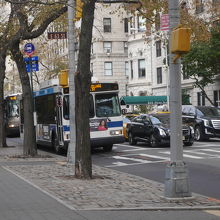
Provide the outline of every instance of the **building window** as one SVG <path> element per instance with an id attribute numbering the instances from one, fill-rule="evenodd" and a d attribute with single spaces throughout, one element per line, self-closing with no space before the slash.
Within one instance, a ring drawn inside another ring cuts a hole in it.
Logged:
<path id="1" fill-rule="evenodd" d="M 130 65 L 131 73 L 131 79 L 133 79 L 133 61 L 130 61 Z"/>
<path id="2" fill-rule="evenodd" d="M 128 76 L 129 76 L 129 64 L 127 60 L 125 63 L 125 75 Z"/>
<path id="3" fill-rule="evenodd" d="M 183 80 L 189 79 L 189 77 L 186 71 L 186 69 L 184 65 L 182 65 L 182 70 Z"/>
<path id="4" fill-rule="evenodd" d="M 124 42 L 124 53 L 128 53 L 128 42 Z"/>
<path id="5" fill-rule="evenodd" d="M 90 72 L 93 77 L 93 63 L 90 63 Z"/>
<path id="6" fill-rule="evenodd" d="M 112 51 L 112 42 L 103 42 L 103 49 L 105 53 L 111 53 Z"/>
<path id="7" fill-rule="evenodd" d="M 196 14 L 202 13 L 204 10 L 204 4 L 203 0 L 196 0 Z"/>
<path id="8" fill-rule="evenodd" d="M 162 84 L 162 67 L 158 67 L 160 68 L 157 68 L 157 84 Z"/>
<path id="9" fill-rule="evenodd" d="M 161 40 L 157 41 L 156 42 L 156 57 L 160 57 L 161 55 Z"/>
<path id="10" fill-rule="evenodd" d="M 112 76 L 113 74 L 112 62 L 105 62 L 104 65 L 104 75 L 108 76 Z"/>
<path id="11" fill-rule="evenodd" d="M 130 31 L 131 35 L 133 33 L 135 33 L 135 18 L 134 17 L 130 17 L 129 22 L 130 20 Z"/>
<path id="12" fill-rule="evenodd" d="M 138 32 L 142 32 L 146 31 L 146 19 L 141 16 L 138 16 L 137 18 Z"/>
<path id="13" fill-rule="evenodd" d="M 220 90 L 216 90 L 214 91 L 213 92 L 214 100 L 214 104 L 217 108 L 218 107 L 220 106 Z"/>
<path id="14" fill-rule="evenodd" d="M 124 18 L 124 32 L 127 33 L 128 33 L 128 18 Z"/>
<path id="15" fill-rule="evenodd" d="M 203 92 L 198 92 L 197 95 L 197 105 L 200 106 L 205 106 L 205 94 L 204 96 Z"/>
<path id="16" fill-rule="evenodd" d="M 160 15 L 158 12 L 155 17 L 155 30 L 158 31 L 160 30 Z"/>
<path id="17" fill-rule="evenodd" d="M 104 32 L 106 33 L 110 33 L 111 31 L 111 18 L 103 18 L 103 22 Z"/>
<path id="18" fill-rule="evenodd" d="M 139 78 L 145 77 L 145 73 L 146 75 L 145 70 L 145 59 L 139 59 L 138 62 L 138 74 Z"/>

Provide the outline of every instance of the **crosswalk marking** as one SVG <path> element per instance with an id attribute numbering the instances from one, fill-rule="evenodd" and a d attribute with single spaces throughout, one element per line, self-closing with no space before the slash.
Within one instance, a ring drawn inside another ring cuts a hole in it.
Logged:
<path id="1" fill-rule="evenodd" d="M 170 162 L 170 148 L 164 149 L 163 147 L 159 148 L 154 148 L 139 146 L 135 146 L 124 144 L 118 144 L 114 146 L 114 155 L 109 155 L 106 157 L 110 159 L 105 166 L 110 168 L 112 167 L 133 166 L 146 164 L 165 163 Z M 197 143 L 191 147 L 183 148 L 183 157 L 186 158 L 195 160 L 210 159 L 220 159 L 220 152 L 219 143 L 205 143 L 197 144 Z"/>
<path id="2" fill-rule="evenodd" d="M 131 160 L 137 162 L 146 163 L 147 161 L 146 160 L 133 158 L 122 156 L 113 156 L 114 159 L 129 160 Z"/>
<path id="3" fill-rule="evenodd" d="M 183 152 L 188 152 L 189 153 L 203 155 L 211 157 L 217 157 L 219 156 L 215 154 L 213 155 L 214 154 L 209 154 L 204 152 L 200 152 L 205 150 L 190 150 L 192 151 L 188 150 Z"/>
<path id="4" fill-rule="evenodd" d="M 187 154 L 183 153 L 183 156 L 186 157 L 196 159 L 203 159 L 203 157 L 200 157 Z M 166 151 L 162 152 L 162 151 L 158 153 L 166 154 L 170 155 L 170 151 Z"/>
<path id="5" fill-rule="evenodd" d="M 149 157 L 154 158 L 165 160 L 169 160 L 169 158 L 167 157 L 158 156 L 149 154 L 138 154 L 141 156 L 145 156 Z"/>
<path id="6" fill-rule="evenodd" d="M 220 150 L 207 149 L 201 149 L 202 151 L 215 152 L 220 153 Z"/>

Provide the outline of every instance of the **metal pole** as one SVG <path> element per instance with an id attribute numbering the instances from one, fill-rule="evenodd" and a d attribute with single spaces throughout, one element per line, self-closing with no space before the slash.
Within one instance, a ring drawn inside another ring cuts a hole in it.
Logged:
<path id="1" fill-rule="evenodd" d="M 33 96 L 33 82 L 32 69 L 32 56 L 29 56 L 29 60 L 30 70 L 30 78 L 31 90 Z"/>
<path id="2" fill-rule="evenodd" d="M 69 99 L 70 119 L 70 142 L 68 147 L 68 151 L 67 158 L 69 163 L 75 163 L 75 155 L 76 139 L 76 135 L 75 114 L 75 83 L 74 79 L 75 71 L 75 46 L 74 42 L 75 38 L 74 33 L 74 28 L 75 8 L 75 4 L 74 0 L 68 0 L 68 43 L 69 63 L 69 91 Z"/>
<path id="3" fill-rule="evenodd" d="M 186 165 L 183 161 L 183 152 L 182 129 L 182 114 L 181 107 L 182 103 L 181 94 L 181 81 L 180 62 L 178 59 L 174 64 L 173 59 L 174 55 L 169 52 L 170 60 L 170 64 L 169 68 L 170 74 L 170 108 L 171 116 L 170 114 L 171 136 L 171 160 L 166 168 L 165 179 L 165 197 L 174 198 L 188 197 L 192 195 L 189 188 L 189 184 L 188 171 Z M 179 0 L 169 0 L 169 5 L 170 27 L 170 31 L 177 27 L 180 21 L 179 8 Z M 171 38 L 169 44 L 171 47 Z"/>

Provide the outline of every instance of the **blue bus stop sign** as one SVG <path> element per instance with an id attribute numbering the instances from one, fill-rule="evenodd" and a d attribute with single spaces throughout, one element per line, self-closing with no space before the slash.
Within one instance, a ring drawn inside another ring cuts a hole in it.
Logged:
<path id="1" fill-rule="evenodd" d="M 24 49 L 24 53 L 29 56 L 32 56 L 33 52 L 34 54 L 35 49 L 34 45 L 31 43 L 27 43 L 26 45 L 25 43 Z"/>

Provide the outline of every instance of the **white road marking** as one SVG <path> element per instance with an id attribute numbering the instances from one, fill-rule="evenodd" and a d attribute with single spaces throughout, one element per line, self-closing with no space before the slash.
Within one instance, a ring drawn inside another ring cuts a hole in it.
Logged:
<path id="1" fill-rule="evenodd" d="M 205 151 L 212 152 L 220 153 L 220 150 L 208 149 L 201 149 L 201 151 Z"/>
<path id="2" fill-rule="evenodd" d="M 146 163 L 146 160 L 139 159 L 135 158 L 126 157 L 122 156 L 113 156 L 114 159 L 127 160 L 129 160 L 137 162 Z"/>
<path id="3" fill-rule="evenodd" d="M 139 150 L 140 147 L 128 145 L 122 144 L 114 144 L 114 146 L 122 146 L 130 148 L 136 148 L 137 149 L 138 148 Z"/>
<path id="4" fill-rule="evenodd" d="M 171 158 L 159 156 L 148 154 L 138 154 L 141 156 L 145 156 L 153 158 L 165 160 L 169 160 Z"/>
<path id="5" fill-rule="evenodd" d="M 200 157 L 187 154 L 183 153 L 183 156 L 186 157 L 196 159 L 203 159 L 203 157 Z M 170 152 L 168 151 L 164 151 L 166 152 L 160 152 L 158 153 L 166 154 L 170 155 Z"/>
<path id="6" fill-rule="evenodd" d="M 205 143 L 205 144 L 200 143 L 202 144 L 198 143 L 200 144 L 198 145 L 194 143 L 195 144 L 190 147 L 195 148 L 193 147 L 198 148 L 204 148 L 211 147 L 215 147 L 219 146 L 219 142 L 218 144 L 209 144 Z"/>
<path id="7" fill-rule="evenodd" d="M 146 164 L 161 163 L 165 161 L 163 160 L 161 161 L 147 161 L 143 163 L 144 162 L 140 163 L 132 163 L 128 164 L 124 163 L 122 164 L 121 162 L 121 165 L 109 165 L 104 167 L 112 167 L 125 166 L 140 165 Z"/>

